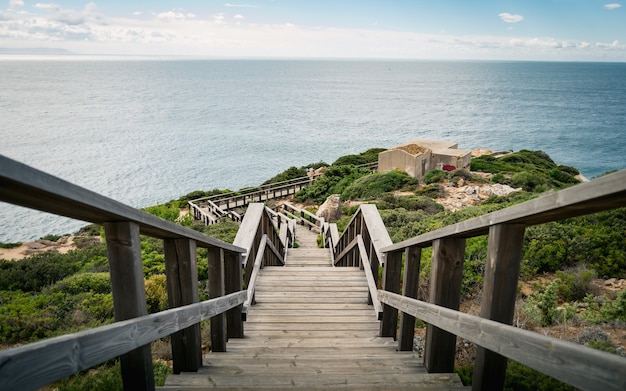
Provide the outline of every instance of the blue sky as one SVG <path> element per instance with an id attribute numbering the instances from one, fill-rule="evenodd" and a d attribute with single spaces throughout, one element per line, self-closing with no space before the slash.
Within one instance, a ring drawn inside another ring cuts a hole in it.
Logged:
<path id="1" fill-rule="evenodd" d="M 626 0 L 612 1 L 582 0 L 495 0 L 481 1 L 459 0 L 394 0 L 380 1 L 358 0 L 306 0 L 184 1 L 81 1 L 73 0 L 52 2 L 21 0 L 4 0 L 0 5 L 0 48 L 59 48 L 86 54 L 178 55 L 230 57 L 324 57 L 439 59 L 626 61 Z"/>

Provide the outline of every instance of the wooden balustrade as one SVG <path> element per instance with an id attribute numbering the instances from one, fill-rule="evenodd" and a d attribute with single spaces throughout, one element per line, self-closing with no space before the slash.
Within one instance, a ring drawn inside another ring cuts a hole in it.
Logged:
<path id="1" fill-rule="evenodd" d="M 513 359 L 567 383 L 583 389 L 626 389 L 626 359 L 559 341 L 517 329 L 511 326 L 517 291 L 525 227 L 626 206 L 626 171 L 621 171 L 511 207 L 436 230 L 381 249 L 387 258 L 384 275 L 393 275 L 389 280 L 393 285 L 385 284 L 377 296 L 384 304 L 402 310 L 401 328 L 398 335 L 400 350 L 407 350 L 412 346 L 414 321 L 415 316 L 428 323 L 424 364 L 430 372 L 450 372 L 454 365 L 456 335 L 477 343 L 478 349 L 474 369 L 473 390 L 498 390 L 503 389 L 507 358 Z M 458 313 L 462 278 L 465 238 L 488 234 L 488 248 L 480 314 L 480 318 Z M 432 246 L 433 250 L 431 269 L 429 304 L 415 300 L 419 270 L 420 249 Z M 399 274 L 402 267 L 401 253 L 405 253 L 403 297 L 396 294 L 399 289 Z"/>
<path id="2" fill-rule="evenodd" d="M 241 317 L 241 308 L 248 292 L 241 290 L 241 255 L 246 249 L 226 243 L 148 214 L 0 155 L 0 201 L 102 225 L 105 230 L 116 324 L 54 338 L 17 348 L 0 351 L 0 389 L 31 389 L 40 387 L 121 355 L 121 368 L 124 387 L 129 390 L 154 390 L 150 342 L 171 334 L 174 372 L 195 371 L 201 366 L 201 352 L 199 323 L 209 317 L 222 317 L 224 313 L 231 313 L 239 308 L 239 316 L 234 316 L 226 329 L 225 322 L 212 322 L 212 335 L 242 336 Z M 147 310 L 141 258 L 140 233 L 164 240 L 168 298 L 170 310 L 147 316 Z M 209 254 L 211 300 L 198 303 L 196 247 L 208 248 Z M 212 338 L 213 348 L 225 349 L 218 338 Z"/>
<path id="3" fill-rule="evenodd" d="M 249 206 L 233 243 L 247 250 L 243 258 L 243 267 L 245 271 L 245 282 L 249 296 L 242 308 L 242 317 L 245 321 L 248 308 L 254 303 L 254 287 L 257 275 L 260 269 L 265 266 L 281 266 L 285 264 L 286 249 L 293 241 L 293 222 L 282 224 L 283 229 L 286 233 L 280 232 L 274 224 L 275 213 L 261 203 L 253 203 Z"/>

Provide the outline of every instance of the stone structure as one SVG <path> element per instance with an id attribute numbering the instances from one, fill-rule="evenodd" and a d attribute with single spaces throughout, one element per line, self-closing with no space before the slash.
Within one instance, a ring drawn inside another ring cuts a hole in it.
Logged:
<path id="1" fill-rule="evenodd" d="M 458 150 L 458 144 L 453 142 L 422 140 L 414 140 L 380 153 L 378 157 L 378 172 L 385 172 L 395 170 L 401 170 L 416 178 L 421 179 L 429 171 L 433 169 L 440 169 L 450 171 L 459 168 L 465 168 L 469 167 L 471 159 L 471 150 Z"/>

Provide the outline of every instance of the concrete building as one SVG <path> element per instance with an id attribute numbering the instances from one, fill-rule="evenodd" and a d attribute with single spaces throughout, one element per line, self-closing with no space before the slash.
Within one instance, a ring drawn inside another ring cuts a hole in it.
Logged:
<path id="1" fill-rule="evenodd" d="M 421 179 L 429 171 L 433 169 L 440 169 L 450 171 L 459 168 L 468 168 L 471 160 L 471 150 L 458 150 L 458 144 L 453 142 L 424 140 L 414 140 L 380 153 L 378 157 L 378 172 L 385 172 L 395 170 L 401 170 L 416 178 Z"/>

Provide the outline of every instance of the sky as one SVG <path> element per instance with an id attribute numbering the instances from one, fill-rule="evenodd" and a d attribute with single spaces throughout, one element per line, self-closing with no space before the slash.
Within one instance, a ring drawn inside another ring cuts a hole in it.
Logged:
<path id="1" fill-rule="evenodd" d="M 105 0 L 91 1 L 61 0 L 53 3 L 24 0 L 0 0 L 0 49 L 51 48 L 67 50 L 79 54 L 142 55 L 175 55 L 238 58 L 341 58 L 576 61 L 626 61 L 626 0 L 616 2 L 591 0 L 277 0 L 235 0 L 231 2 L 192 0 L 169 1 L 153 0 Z"/>

